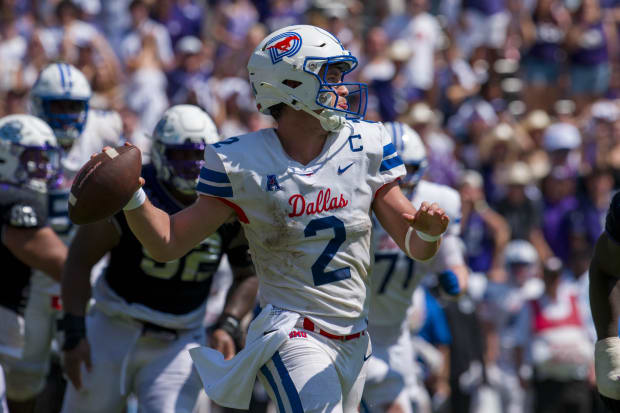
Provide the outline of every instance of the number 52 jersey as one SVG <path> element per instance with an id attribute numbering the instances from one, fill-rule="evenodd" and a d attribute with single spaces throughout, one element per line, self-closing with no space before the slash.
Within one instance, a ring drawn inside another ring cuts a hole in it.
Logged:
<path id="1" fill-rule="evenodd" d="M 270 304 L 308 316 L 324 329 L 335 334 L 348 334 L 366 329 L 368 279 L 370 267 L 371 204 L 378 189 L 404 175 L 405 169 L 381 123 L 349 122 L 338 132 L 330 133 L 319 156 L 305 165 L 291 159 L 285 152 L 275 131 L 267 129 L 228 139 L 210 146 L 205 150 L 205 161 L 197 188 L 199 194 L 217 197 L 234 209 L 243 225 L 260 283 L 259 294 L 261 305 Z"/>

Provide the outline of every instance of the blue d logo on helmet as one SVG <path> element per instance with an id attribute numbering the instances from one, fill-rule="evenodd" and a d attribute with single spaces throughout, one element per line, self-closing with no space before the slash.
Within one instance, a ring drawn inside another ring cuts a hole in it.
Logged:
<path id="1" fill-rule="evenodd" d="M 273 64 L 280 62 L 284 56 L 293 56 L 300 50 L 302 43 L 302 39 L 297 33 L 291 32 L 285 32 L 271 39 L 271 42 L 266 46 L 265 50 L 268 50 Z"/>
<path id="2" fill-rule="evenodd" d="M 344 77 L 358 66 L 358 61 L 349 51 L 345 49 L 338 39 L 328 32 L 315 26 L 303 25 L 296 25 L 283 28 L 266 37 L 255 49 L 248 63 L 248 71 L 258 110 L 266 114 L 271 114 L 271 108 L 279 104 L 283 103 L 297 110 L 301 110 L 318 119 L 325 130 L 336 131 L 343 127 L 346 119 L 357 120 L 363 118 L 366 110 L 367 92 L 367 85 L 357 82 L 345 82 Z"/>

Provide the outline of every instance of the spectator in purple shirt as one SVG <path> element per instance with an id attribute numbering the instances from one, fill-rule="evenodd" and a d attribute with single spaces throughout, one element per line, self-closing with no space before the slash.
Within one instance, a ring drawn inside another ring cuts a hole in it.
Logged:
<path id="1" fill-rule="evenodd" d="M 507 170 L 503 180 L 506 190 L 505 196 L 496 204 L 497 212 L 505 218 L 511 228 L 511 236 L 513 240 L 526 240 L 533 245 L 541 259 L 549 258 L 552 254 L 541 229 L 542 219 L 542 207 L 539 196 L 539 192 L 535 186 L 536 182 L 527 163 L 518 161 L 512 164 Z"/>
<path id="2" fill-rule="evenodd" d="M 584 250 L 595 244 L 604 228 L 605 217 L 611 198 L 614 181 L 612 173 L 610 169 L 606 167 L 596 167 L 589 174 L 585 176 L 585 193 L 579 197 L 579 206 L 570 216 L 571 223 L 570 227 L 572 231 L 571 236 L 571 251 L 577 251 Z"/>
<path id="3" fill-rule="evenodd" d="M 563 262 L 567 262 L 570 255 L 570 234 L 571 232 L 569 215 L 578 207 L 578 202 L 575 194 L 576 190 L 576 175 L 574 171 L 564 166 L 556 166 L 551 171 L 549 175 L 543 179 L 542 186 L 544 204 L 543 217 L 543 232 L 546 240 L 555 256 L 559 257 Z"/>
<path id="4" fill-rule="evenodd" d="M 202 33 L 203 15 L 204 11 L 202 7 L 196 4 L 195 0 L 159 0 L 154 3 L 152 13 L 155 19 L 166 27 L 170 35 L 173 47 L 176 47 L 177 42 L 186 36 L 191 36 L 200 37 Z"/>
<path id="5" fill-rule="evenodd" d="M 503 252 L 510 238 L 510 229 L 503 217 L 489 207 L 484 196 L 482 175 L 475 171 L 465 171 L 459 189 L 462 201 L 461 237 L 467 247 L 466 254 L 467 263 L 473 272 L 487 273 L 490 280 L 503 279 L 505 275 L 503 259 Z"/>
<path id="6" fill-rule="evenodd" d="M 212 69 L 212 61 L 209 57 L 207 49 L 201 40 L 193 36 L 185 36 L 177 43 L 176 50 L 176 57 L 177 65 L 175 69 L 167 74 L 167 93 L 172 105 L 173 104 L 189 103 L 193 88 L 197 82 L 201 82 L 206 81 L 210 74 Z"/>
<path id="7" fill-rule="evenodd" d="M 579 106 L 594 99 L 598 96 L 604 95 L 608 88 L 610 79 L 610 58 L 615 48 L 615 26 L 604 21 L 599 5 L 598 0 L 583 0 L 572 17 L 574 21 L 567 35 L 566 46 L 569 52 L 571 80 L 571 91 Z"/>
<path id="8" fill-rule="evenodd" d="M 487 48 L 493 50 L 497 50 L 504 46 L 506 39 L 507 29 L 510 19 L 510 15 L 507 10 L 505 0 L 462 0 L 462 11 L 460 19 L 460 31 L 457 35 L 457 41 L 465 56 L 470 56 L 477 48 Z"/>
<path id="9" fill-rule="evenodd" d="M 549 107 L 559 96 L 558 78 L 562 72 L 562 65 L 566 58 L 566 54 L 562 46 L 571 21 L 570 15 L 564 6 L 562 1 L 554 0 L 538 0 L 532 15 L 524 12 L 521 21 L 521 33 L 525 49 L 523 62 L 525 77 L 528 82 L 527 93 L 527 103 L 529 107 L 544 109 Z"/>

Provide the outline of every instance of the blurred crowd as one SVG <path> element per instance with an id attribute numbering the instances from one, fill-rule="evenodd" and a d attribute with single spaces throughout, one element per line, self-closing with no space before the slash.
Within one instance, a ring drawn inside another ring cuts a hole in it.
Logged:
<path id="1" fill-rule="evenodd" d="M 196 103 L 211 115 L 224 138 L 270 126 L 274 120 L 257 112 L 245 66 L 252 50 L 269 32 L 291 24 L 306 23 L 322 27 L 335 34 L 360 62 L 352 77 L 369 85 L 367 120 L 405 122 L 418 132 L 427 148 L 429 165 L 426 179 L 459 189 L 462 202 L 461 238 L 472 277 L 468 294 L 459 301 L 442 304 L 452 338 L 451 372 L 444 385 L 429 384 L 438 410 L 441 397 L 453 397 L 453 412 L 468 404 L 473 411 L 525 412 L 531 392 L 546 394 L 554 408 L 537 403 L 537 411 L 591 411 L 593 378 L 590 345 L 596 338 L 590 321 L 587 288 L 588 265 L 596 239 L 602 231 L 608 202 L 620 179 L 620 0 L 55 0 L 0 0 L 0 116 L 27 112 L 28 93 L 42 67 L 53 61 L 72 63 L 86 75 L 94 91 L 89 107 L 116 110 L 122 115 L 124 138 L 147 150 L 156 122 L 171 104 Z M 535 338 L 569 326 L 577 326 L 587 338 L 562 335 L 556 346 L 540 349 Z M 547 321 L 540 306 L 568 312 L 562 324 Z M 460 320 L 467 319 L 481 332 L 476 340 Z"/>

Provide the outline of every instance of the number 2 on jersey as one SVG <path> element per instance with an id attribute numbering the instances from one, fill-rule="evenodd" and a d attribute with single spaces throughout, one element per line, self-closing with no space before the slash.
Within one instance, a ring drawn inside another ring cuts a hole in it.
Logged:
<path id="1" fill-rule="evenodd" d="M 334 237 L 328 243 L 324 250 L 311 267 L 315 286 L 318 286 L 346 279 L 351 278 L 350 269 L 348 266 L 330 271 L 325 271 L 328 264 L 336 254 L 339 247 L 343 244 L 346 239 L 346 232 L 343 221 L 334 216 L 320 218 L 314 219 L 309 222 L 304 231 L 305 238 L 315 236 L 318 231 L 329 229 L 333 229 L 334 233 Z"/>

